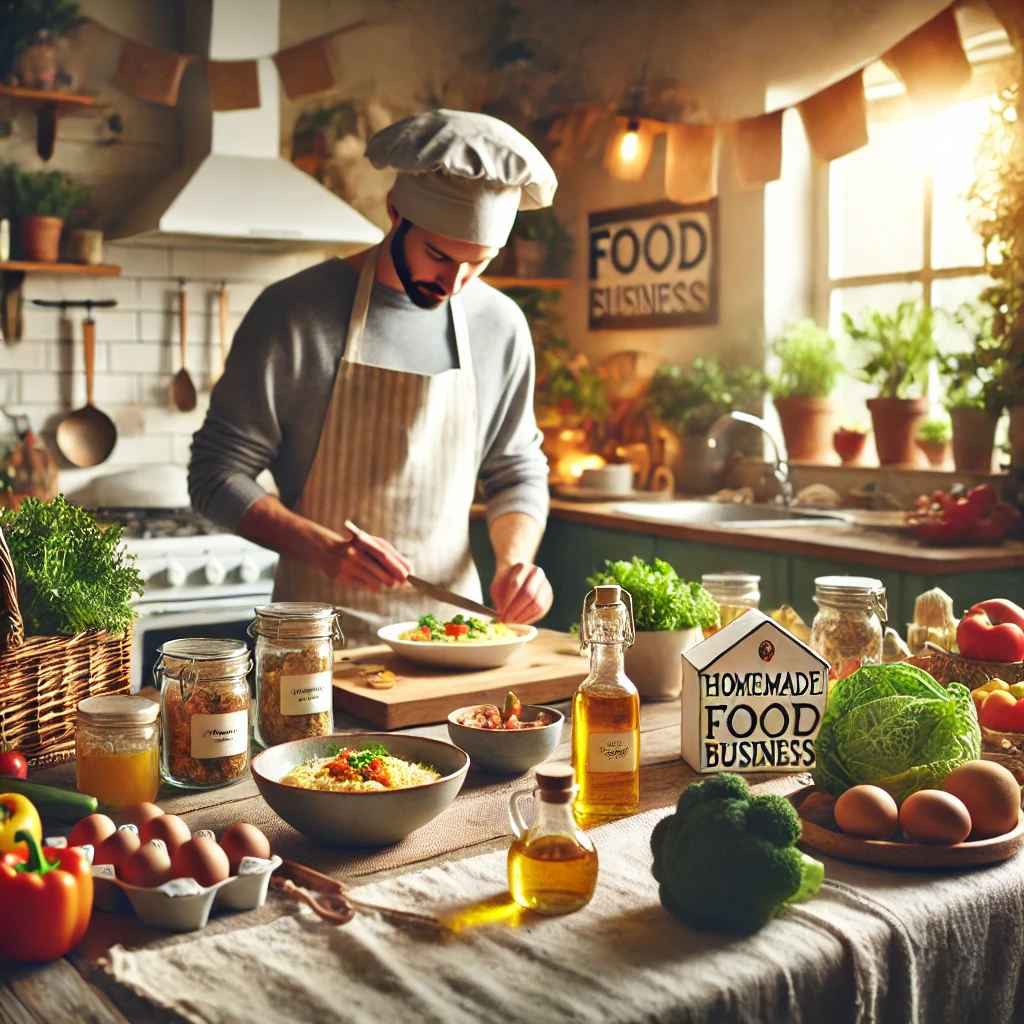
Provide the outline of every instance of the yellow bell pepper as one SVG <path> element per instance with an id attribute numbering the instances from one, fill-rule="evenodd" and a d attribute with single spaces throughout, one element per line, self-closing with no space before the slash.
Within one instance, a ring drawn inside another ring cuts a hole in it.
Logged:
<path id="1" fill-rule="evenodd" d="M 23 830 L 29 832 L 38 843 L 42 843 L 42 827 L 39 815 L 35 807 L 26 797 L 16 793 L 0 793 L 0 854 L 19 853 L 28 854 L 28 844 L 15 838 L 17 833 Z"/>

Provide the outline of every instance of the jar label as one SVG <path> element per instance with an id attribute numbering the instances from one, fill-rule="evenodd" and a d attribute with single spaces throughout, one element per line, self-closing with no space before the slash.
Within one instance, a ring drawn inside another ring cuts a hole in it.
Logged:
<path id="1" fill-rule="evenodd" d="M 634 732 L 591 733 L 588 738 L 588 759 L 587 768 L 588 772 L 597 773 L 636 771 L 637 767 L 637 753 Z"/>
<path id="2" fill-rule="evenodd" d="M 234 756 L 245 753 L 248 749 L 249 715 L 247 709 L 223 714 L 194 714 L 191 718 L 191 745 L 190 754 L 193 759 L 204 759 Z"/>
<path id="3" fill-rule="evenodd" d="M 280 712 L 282 716 L 291 716 L 317 714 L 330 711 L 333 699 L 332 670 L 322 672 L 286 675 L 282 676 L 280 682 Z"/>

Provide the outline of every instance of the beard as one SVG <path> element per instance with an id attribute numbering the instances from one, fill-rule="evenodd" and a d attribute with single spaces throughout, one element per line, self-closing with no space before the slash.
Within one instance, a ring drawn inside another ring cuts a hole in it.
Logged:
<path id="1" fill-rule="evenodd" d="M 413 277 L 406 254 L 405 238 L 412 225 L 409 219 L 403 219 L 393 236 L 390 245 L 390 249 L 393 265 L 407 295 L 412 302 L 420 308 L 433 309 L 440 305 L 447 297 L 445 290 L 435 282 L 417 280 Z"/>

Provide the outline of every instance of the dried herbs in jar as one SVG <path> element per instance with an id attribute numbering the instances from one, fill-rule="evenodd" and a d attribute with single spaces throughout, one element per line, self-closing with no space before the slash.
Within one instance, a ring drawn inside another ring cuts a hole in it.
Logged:
<path id="1" fill-rule="evenodd" d="M 256 739 L 266 747 L 293 740 L 327 735 L 333 731 L 333 671 L 335 640 L 341 638 L 335 607 L 325 604 L 293 602 L 277 602 L 256 608 L 256 619 L 249 630 L 256 641 L 255 653 L 257 706 L 256 719 Z"/>
<path id="2" fill-rule="evenodd" d="M 171 784 L 187 788 L 212 788 L 232 783 L 244 777 L 248 769 L 251 701 L 247 676 L 251 663 L 247 647 L 242 641 L 202 638 L 173 640 L 161 646 L 154 674 L 161 691 L 163 738 L 160 774 Z"/>
<path id="3" fill-rule="evenodd" d="M 830 663 L 830 680 L 844 678 L 864 665 L 882 663 L 884 624 L 887 617 L 885 589 L 881 581 L 873 578 L 849 576 L 826 576 L 815 579 L 816 592 L 814 600 L 819 609 L 811 626 L 810 647 Z"/>

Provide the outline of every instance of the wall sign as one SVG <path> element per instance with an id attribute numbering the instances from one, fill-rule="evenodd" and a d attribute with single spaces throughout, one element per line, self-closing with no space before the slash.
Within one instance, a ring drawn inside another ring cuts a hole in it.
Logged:
<path id="1" fill-rule="evenodd" d="M 667 201 L 589 214 L 588 287 L 589 329 L 638 329 L 715 324 L 718 317 L 717 274 L 718 257 L 717 200 L 699 204 L 681 205 Z"/>

